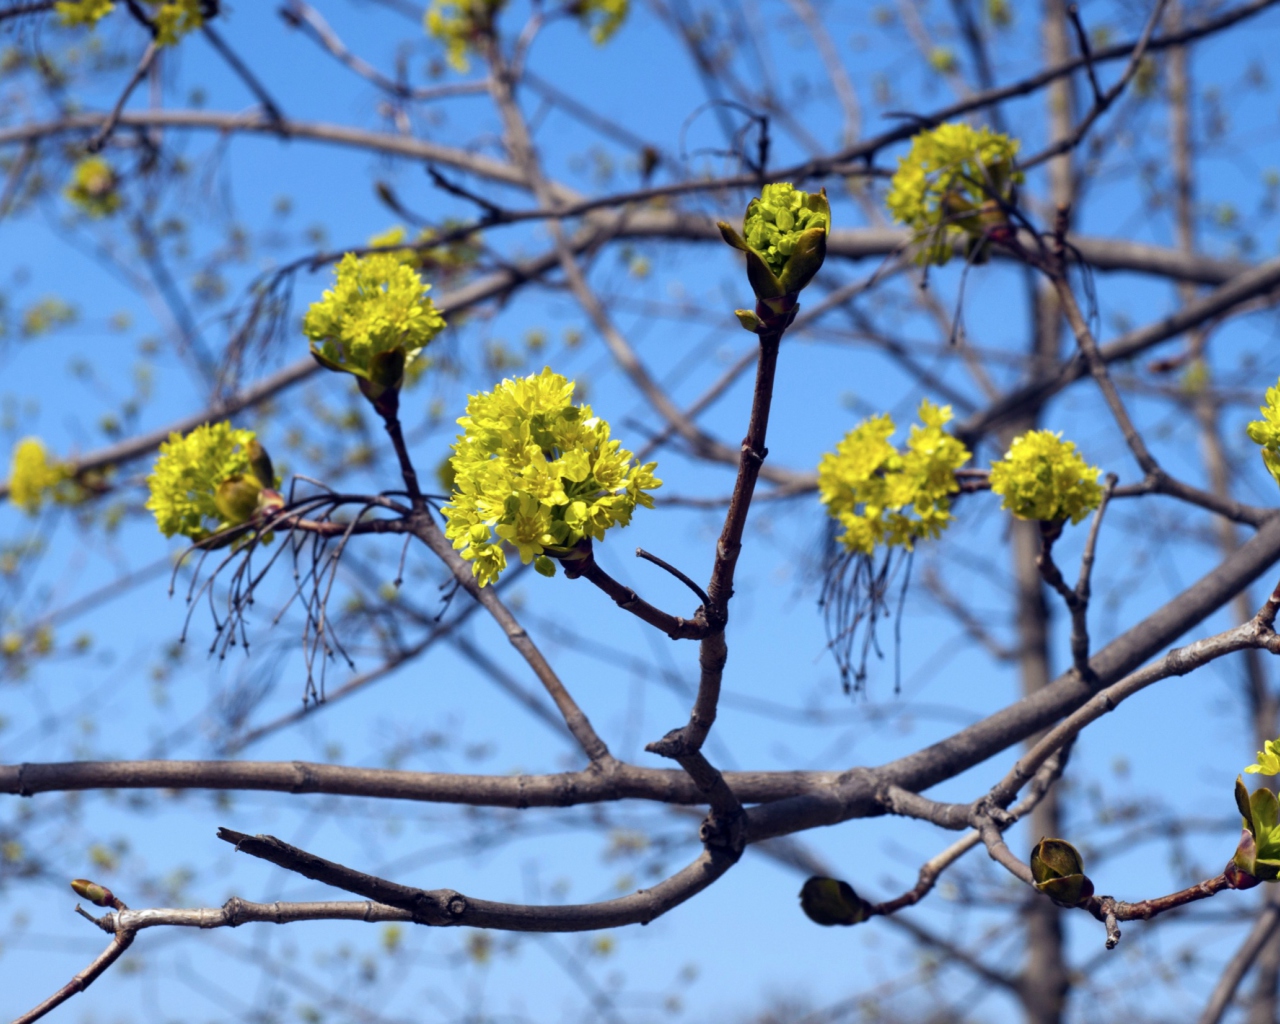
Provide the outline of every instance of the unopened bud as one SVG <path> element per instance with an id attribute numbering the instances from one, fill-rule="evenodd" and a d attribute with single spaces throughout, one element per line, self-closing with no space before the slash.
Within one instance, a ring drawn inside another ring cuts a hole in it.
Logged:
<path id="1" fill-rule="evenodd" d="M 762 323 L 760 318 L 753 310 L 739 309 L 734 311 L 737 318 L 743 328 L 748 331 L 754 333 L 758 333 Z"/>
<path id="2" fill-rule="evenodd" d="M 801 888 L 800 897 L 802 911 L 814 922 L 824 926 L 853 925 L 866 920 L 870 915 L 871 905 L 860 897 L 850 885 L 844 881 L 826 877 L 815 876 L 808 879 Z"/>
<path id="3" fill-rule="evenodd" d="M 232 526 L 237 526 L 247 522 L 257 513 L 262 486 L 255 476 L 245 476 L 237 475 L 229 478 L 220 484 L 214 494 L 214 504 L 226 524 Z"/>
<path id="4" fill-rule="evenodd" d="M 1035 886 L 1041 892 L 1047 895 L 1059 906 L 1075 907 L 1094 894 L 1094 886 L 1084 873 L 1082 857 L 1073 845 L 1060 839 L 1042 838 L 1032 852 L 1030 864 Z"/>
<path id="5" fill-rule="evenodd" d="M 89 880 L 81 879 L 75 879 L 70 882 L 71 887 L 81 898 L 85 899 L 98 906 L 114 906 L 116 899 L 113 893 L 107 888 Z"/>

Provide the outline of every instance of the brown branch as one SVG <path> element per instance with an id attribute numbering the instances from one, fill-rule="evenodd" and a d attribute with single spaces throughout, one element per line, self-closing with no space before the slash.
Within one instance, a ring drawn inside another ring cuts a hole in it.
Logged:
<path id="1" fill-rule="evenodd" d="M 492 587 L 481 587 L 476 580 L 470 564 L 461 558 L 426 510 L 415 514 L 412 521 L 414 535 L 444 562 L 460 585 L 489 613 L 503 630 L 509 641 L 530 666 L 558 708 L 571 732 L 596 769 L 611 772 L 617 764 L 585 714 L 570 695 L 554 670 L 512 613 L 502 602 Z"/>
<path id="2" fill-rule="evenodd" d="M 619 762 L 609 774 L 589 769 L 544 775 L 474 775 L 363 768 L 298 761 L 284 762 L 145 760 L 141 761 L 96 761 L 0 765 L 0 793 L 28 797 L 41 793 L 121 789 L 194 789 L 322 794 L 510 808 L 559 807 L 632 799 L 679 805 L 705 805 L 706 799 L 681 770 L 642 768 Z M 727 772 L 726 779 L 745 802 L 763 803 L 814 792 L 839 780 L 840 773 L 808 771 L 766 772 Z"/>
<path id="3" fill-rule="evenodd" d="M 16 1017 L 12 1024 L 32 1024 L 75 995 L 84 991 L 119 959 L 132 943 L 136 932 L 129 930 L 119 930 L 106 948 L 83 970 L 77 974 L 58 991 L 29 1011 Z"/>
<path id="4" fill-rule="evenodd" d="M 123 109 L 133 91 L 146 75 L 159 52 L 159 44 L 153 38 L 149 43 L 143 55 L 112 109 L 85 145 L 86 150 L 90 153 L 99 152 L 104 146 L 120 121 Z"/>
<path id="5" fill-rule="evenodd" d="M 588 552 L 585 558 L 563 561 L 566 578 L 585 578 L 606 593 L 617 606 L 658 629 L 673 639 L 703 639 L 712 628 L 705 615 L 705 611 L 702 607 L 689 619 L 672 615 L 657 608 L 643 599 L 631 588 L 625 586 L 614 579 L 597 564 L 593 552 Z"/>
<path id="6" fill-rule="evenodd" d="M 409 912 L 414 922 L 434 926 L 460 926 L 524 932 L 576 932 L 648 923 L 707 888 L 731 867 L 736 860 L 708 846 L 693 863 L 652 887 L 620 898 L 590 904 L 526 905 L 479 900 L 448 889 L 424 890 L 402 885 L 331 862 L 269 836 L 251 836 L 220 827 L 218 837 L 235 845 L 236 849 L 312 879 Z"/>

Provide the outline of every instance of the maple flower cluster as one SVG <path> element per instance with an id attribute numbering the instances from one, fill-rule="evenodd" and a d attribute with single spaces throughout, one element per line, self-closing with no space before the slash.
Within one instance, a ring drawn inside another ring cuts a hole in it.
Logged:
<path id="1" fill-rule="evenodd" d="M 951 409 L 923 400 L 919 409 L 920 424 L 912 425 L 905 450 L 901 452 L 888 440 L 897 430 L 890 414 L 871 417 L 851 430 L 832 453 L 824 454 L 818 468 L 819 495 L 829 514 L 845 528 L 839 542 L 850 551 L 870 555 L 877 545 L 900 546 L 910 551 L 917 539 L 937 537 L 952 521 L 949 496 L 960 489 L 954 473 L 970 459 L 970 453 L 962 442 L 942 429 L 952 417 Z"/>
<path id="2" fill-rule="evenodd" d="M 501 381 L 493 390 L 470 396 L 450 462 L 454 478 L 452 499 L 442 510 L 447 521 L 446 536 L 471 564 L 481 587 L 494 582 L 507 565 L 503 544 L 515 549 L 525 565 L 536 559 L 535 568 L 544 575 L 555 575 L 552 558 L 570 556 L 585 539 L 602 540 L 610 527 L 628 525 L 636 506 L 654 507 L 650 492 L 662 484 L 654 475 L 655 463 L 635 464 L 632 453 L 610 438 L 609 424 L 594 414 L 589 405 L 573 405 L 574 383 L 546 368 L 539 374 Z"/>
<path id="3" fill-rule="evenodd" d="M 18 442 L 14 447 L 9 478 L 10 501 L 32 516 L 37 513 L 49 496 L 59 501 L 59 491 L 62 484 L 70 479 L 69 470 L 62 464 L 50 458 L 47 448 L 39 438 L 27 437 Z"/>
<path id="4" fill-rule="evenodd" d="M 359 257 L 348 252 L 335 268 L 336 283 L 306 313 L 303 331 L 310 340 L 313 357 L 329 370 L 351 373 L 359 378 L 368 396 L 376 400 L 383 391 L 400 387 L 406 367 L 445 326 L 445 320 L 426 293 L 431 287 L 423 282 L 417 271 L 394 252 Z"/>
<path id="5" fill-rule="evenodd" d="M 992 464 L 990 472 L 991 490 L 1002 497 L 1002 507 L 1019 519 L 1053 522 L 1069 519 L 1075 525 L 1100 504 L 1104 490 L 1098 483 L 1100 469 L 1085 462 L 1072 442 L 1062 440 L 1061 434 L 1046 430 L 1032 430 L 1016 438 L 1004 458 Z"/>
<path id="6" fill-rule="evenodd" d="M 111 164 L 101 157 L 93 156 L 82 159 L 75 165 L 70 181 L 62 192 L 68 201 L 90 217 L 97 219 L 109 216 L 118 210 L 122 202 L 118 189 L 119 180 Z"/>
<path id="7" fill-rule="evenodd" d="M 965 239 L 976 242 L 984 233 L 1007 221 L 1001 204 L 1012 203 L 1014 186 L 1024 179 L 1013 165 L 1020 144 L 1006 135 L 958 122 L 946 123 L 914 136 L 909 154 L 900 160 L 885 202 L 894 219 L 914 229 L 917 241 L 923 243 L 916 256 L 917 263 L 944 265 L 949 261 L 955 241 Z"/>
<path id="8" fill-rule="evenodd" d="M 175 45 L 186 35 L 202 26 L 205 21 L 205 4 L 200 0 L 145 0 L 150 19 L 155 28 L 155 43 L 161 47 Z M 115 9 L 114 0 L 59 0 L 53 7 L 61 25 L 69 27 L 82 25 L 92 28 Z"/>
<path id="9" fill-rule="evenodd" d="M 456 70 L 465 73 L 469 68 L 469 56 L 478 37 L 492 32 L 496 17 L 506 5 L 507 0 L 433 0 L 424 17 L 424 25 L 429 35 L 445 44 L 447 62 Z M 592 41 L 598 45 L 606 43 L 619 29 L 629 13 L 630 0 L 577 0 L 566 7 L 589 32 Z"/>
<path id="10" fill-rule="evenodd" d="M 777 314 L 794 304 L 794 298 L 813 278 L 824 260 L 831 219 L 829 204 L 824 190 L 817 193 L 803 192 L 787 182 L 763 185 L 760 197 L 751 199 L 746 211 L 741 235 L 727 223 L 719 222 L 718 226 L 725 242 L 746 254 L 748 278 L 757 297 Z M 759 325 L 759 318 L 751 311 L 741 310 L 736 313 L 745 328 L 755 331 Z"/>
<path id="11" fill-rule="evenodd" d="M 1248 437 L 1262 448 L 1261 455 L 1266 467 L 1276 481 L 1280 484 L 1280 386 L 1269 388 L 1266 393 L 1266 403 L 1259 408 L 1264 419 L 1248 423 L 1246 430 Z"/>
<path id="12" fill-rule="evenodd" d="M 168 538 L 179 534 L 199 542 L 219 531 L 247 523 L 263 506 L 264 500 L 279 497 L 275 493 L 276 479 L 269 460 L 252 430 L 234 428 L 227 421 L 199 426 L 184 436 L 175 433 L 159 448 L 159 456 L 147 481 L 150 495 L 145 507 L 154 513 L 160 531 Z"/>

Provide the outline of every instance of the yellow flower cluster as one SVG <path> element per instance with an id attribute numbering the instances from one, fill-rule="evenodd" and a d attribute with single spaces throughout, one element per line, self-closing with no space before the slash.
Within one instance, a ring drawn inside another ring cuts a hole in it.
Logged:
<path id="1" fill-rule="evenodd" d="M 943 265 L 949 261 L 955 241 L 966 237 L 974 241 L 992 228 L 1007 221 L 1000 204 L 1012 202 L 1014 185 L 1023 181 L 1022 173 L 1013 169 L 1019 143 L 1005 135 L 955 121 L 915 135 L 909 154 L 900 160 L 885 203 L 895 220 L 912 228 L 922 246 L 916 257 L 918 263 Z"/>
<path id="2" fill-rule="evenodd" d="M 200 541 L 219 531 L 246 523 L 259 510 L 264 491 L 275 488 L 276 482 L 269 459 L 250 430 L 234 429 L 228 421 L 199 426 L 186 435 L 171 434 L 169 441 L 160 446 L 159 455 L 147 482 L 151 494 L 145 507 L 154 513 L 158 527 L 167 538 L 178 534 Z"/>
<path id="3" fill-rule="evenodd" d="M 316 359 L 329 370 L 351 373 L 377 389 L 399 388 L 405 369 L 446 324 L 426 293 L 431 287 L 395 252 L 358 257 L 349 252 L 335 268 L 336 283 L 318 302 L 312 304 L 304 319 L 304 330 Z"/>
<path id="4" fill-rule="evenodd" d="M 145 0 L 152 9 L 150 16 L 155 28 L 155 40 L 157 45 L 162 47 L 175 45 L 186 35 L 202 26 L 205 20 L 205 6 L 208 0 Z M 82 25 L 92 28 L 115 9 L 114 0 L 59 0 L 53 7 L 61 25 L 68 27 Z"/>
<path id="5" fill-rule="evenodd" d="M 588 29 L 593 42 L 598 45 L 603 45 L 614 35 L 624 22 L 629 12 L 629 0 L 580 0 L 576 6 L 578 16 L 584 27 Z"/>
<path id="6" fill-rule="evenodd" d="M 572 405 L 574 383 L 546 368 L 539 374 L 501 381 L 492 391 L 470 396 L 450 463 L 454 474 L 453 495 L 442 511 L 447 521 L 446 534 L 465 559 L 473 561 L 473 572 L 482 587 L 495 581 L 506 566 L 504 543 L 517 550 L 525 565 L 536 558 L 537 571 L 554 576 L 555 566 L 547 555 L 566 556 L 586 537 L 601 541 L 609 527 L 628 525 L 636 506 L 654 507 L 649 492 L 662 484 L 652 474 L 656 464 L 634 465 L 632 453 L 610 438 L 609 424 L 593 414 L 589 405 Z"/>
<path id="7" fill-rule="evenodd" d="M 1248 437 L 1262 448 L 1261 454 L 1265 465 L 1275 480 L 1280 484 L 1280 386 L 1269 388 L 1266 393 L 1266 404 L 1260 407 L 1263 419 L 1249 423 L 1246 429 Z"/>
<path id="8" fill-rule="evenodd" d="M 824 190 L 810 194 L 784 182 L 764 185 L 760 197 L 751 200 L 745 213 L 741 235 L 725 221 L 717 224 L 723 238 L 731 246 L 745 253 L 749 281 L 757 297 L 777 313 L 782 313 L 794 306 L 794 297 L 812 280 L 824 261 L 831 220 L 830 207 Z M 755 313 L 743 310 L 735 312 L 745 328 L 755 331 L 760 323 Z"/>
<path id="9" fill-rule="evenodd" d="M 38 437 L 28 437 L 18 442 L 13 451 L 9 481 L 10 501 L 32 516 L 37 513 L 49 496 L 59 501 L 59 487 L 70 478 L 70 472 L 66 466 L 50 458 L 46 447 Z"/>
<path id="10" fill-rule="evenodd" d="M 1244 768 L 1245 773 L 1255 774 L 1259 773 L 1270 776 L 1280 775 L 1280 739 L 1272 741 L 1264 741 L 1264 750 L 1257 753 L 1257 763 Z"/>
<path id="11" fill-rule="evenodd" d="M 1099 468 L 1086 464 L 1072 442 L 1061 440 L 1061 434 L 1046 430 L 1032 430 L 1015 439 L 1004 459 L 993 463 L 990 472 L 991 490 L 1002 497 L 1002 507 L 1020 519 L 1053 522 L 1069 519 L 1074 524 L 1078 523 L 1100 504 L 1103 491 L 1098 482 Z"/>
<path id="12" fill-rule="evenodd" d="M 111 164 L 101 157 L 91 156 L 80 160 L 74 168 L 71 179 L 63 193 L 67 200 L 90 217 L 97 218 L 107 217 L 118 210 L 122 201 L 118 188 L 118 178 Z"/>
<path id="13" fill-rule="evenodd" d="M 425 15 L 425 27 L 429 35 L 445 44 L 447 61 L 458 71 L 465 73 L 469 68 L 468 55 L 478 35 L 492 30 L 495 17 L 506 4 L 506 0 L 433 0 Z"/>
<path id="14" fill-rule="evenodd" d="M 60 24 L 67 27 L 83 25 L 93 28 L 97 22 L 110 13 L 114 8 L 113 0 L 59 0 L 53 7 Z"/>
<path id="15" fill-rule="evenodd" d="M 824 455 L 818 467 L 819 495 L 829 514 L 845 528 L 839 540 L 848 550 L 870 555 L 877 545 L 901 546 L 911 551 L 917 539 L 937 537 L 951 522 L 949 495 L 960 490 L 954 473 L 971 457 L 963 443 L 942 429 L 953 416 L 949 406 L 939 407 L 925 399 L 919 407 L 920 424 L 912 425 L 905 452 L 900 452 L 888 441 L 897 429 L 890 415 L 884 414 L 866 419 L 846 435 L 834 452 Z"/>
<path id="16" fill-rule="evenodd" d="M 152 6 L 157 7 L 151 18 L 156 26 L 156 44 L 161 47 L 175 45 L 183 37 L 204 25 L 204 5 L 201 0 L 166 0 L 157 4 L 155 0 L 150 0 Z"/>

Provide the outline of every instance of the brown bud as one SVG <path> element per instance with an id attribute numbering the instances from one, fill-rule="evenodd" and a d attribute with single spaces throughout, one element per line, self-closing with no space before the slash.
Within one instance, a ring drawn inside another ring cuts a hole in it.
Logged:
<path id="1" fill-rule="evenodd" d="M 94 882 L 83 879 L 75 879 L 70 882 L 71 887 L 81 898 L 85 899 L 98 906 L 106 907 L 115 905 L 117 901 L 113 893 L 108 889 Z"/>

